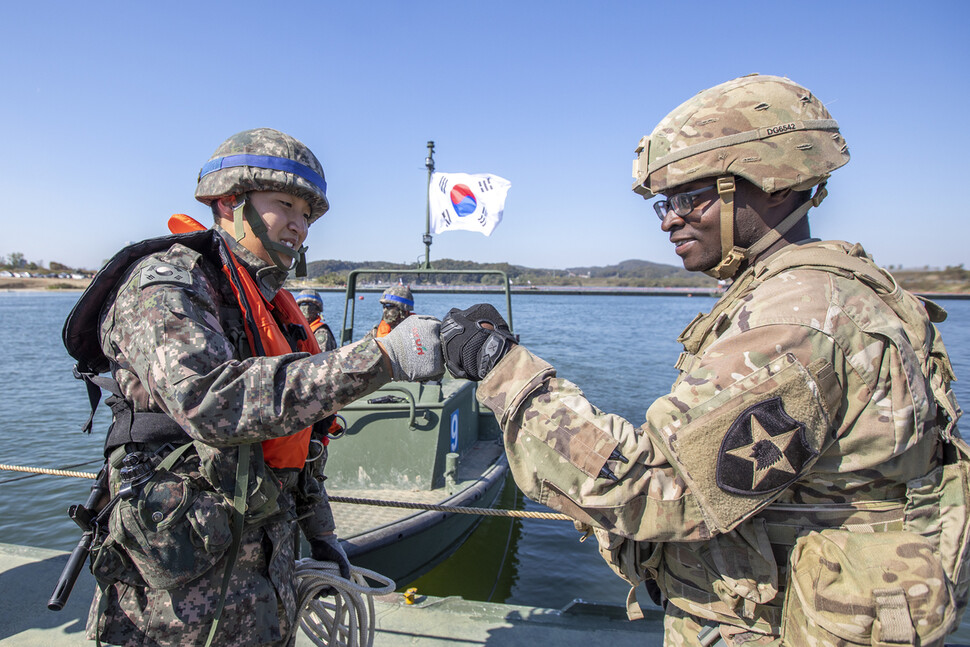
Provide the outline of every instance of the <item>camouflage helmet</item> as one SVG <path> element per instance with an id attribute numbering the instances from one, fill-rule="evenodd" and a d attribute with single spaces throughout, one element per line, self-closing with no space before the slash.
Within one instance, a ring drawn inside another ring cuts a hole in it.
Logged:
<path id="1" fill-rule="evenodd" d="M 318 293 L 314 290 L 308 289 L 304 289 L 296 296 L 296 302 L 298 305 L 307 304 L 316 304 L 321 310 L 323 305 L 322 300 Z"/>
<path id="2" fill-rule="evenodd" d="M 409 287 L 401 285 L 394 285 L 384 291 L 380 300 L 380 304 L 393 305 L 407 312 L 412 312 L 414 303 L 412 293 Z"/>
<path id="3" fill-rule="evenodd" d="M 323 167 L 310 149 L 293 137 L 271 128 L 257 128 L 235 134 L 221 144 L 200 171 L 195 197 L 209 206 L 220 197 L 228 195 L 241 195 L 255 191 L 281 191 L 304 198 L 311 208 L 310 224 L 329 210 Z"/>
<path id="4" fill-rule="evenodd" d="M 836 122 L 821 102 L 808 90 L 784 77 L 754 74 L 732 80 L 699 93 L 670 112 L 657 126 L 651 135 L 640 140 L 634 165 L 634 191 L 648 199 L 673 187 L 706 177 L 740 176 L 767 193 L 785 189 L 806 190 L 825 181 L 831 172 L 849 162 L 849 152 Z"/>
<path id="5" fill-rule="evenodd" d="M 699 93 L 670 112 L 656 127 L 651 135 L 640 139 L 633 168 L 633 190 L 647 199 L 694 180 L 715 177 L 720 205 L 721 259 L 719 263 L 704 272 L 719 279 L 734 277 L 745 262 L 750 262 L 775 243 L 827 195 L 825 184 L 831 172 L 849 161 L 849 153 L 836 121 L 811 92 L 786 78 L 753 74 L 732 80 Z M 771 193 L 787 189 L 802 191 L 817 187 L 815 194 L 747 248 L 736 246 L 734 239 L 734 198 L 736 177 L 741 177 L 762 191 Z"/>

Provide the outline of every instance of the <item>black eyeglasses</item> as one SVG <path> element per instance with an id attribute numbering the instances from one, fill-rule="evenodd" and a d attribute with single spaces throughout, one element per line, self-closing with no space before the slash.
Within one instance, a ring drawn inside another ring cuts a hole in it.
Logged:
<path id="1" fill-rule="evenodd" d="M 677 215 L 681 217 L 685 217 L 693 211 L 695 207 L 695 197 L 715 189 L 715 186 L 709 186 L 691 191 L 674 194 L 667 199 L 656 201 L 653 206 L 660 220 L 664 220 L 669 211 L 673 211 Z"/>

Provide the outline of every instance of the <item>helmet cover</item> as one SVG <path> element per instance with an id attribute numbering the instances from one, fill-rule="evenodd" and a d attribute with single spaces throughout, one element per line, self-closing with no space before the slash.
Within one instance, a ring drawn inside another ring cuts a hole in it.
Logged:
<path id="1" fill-rule="evenodd" d="M 394 285 L 384 291 L 380 300 L 380 304 L 393 305 L 407 312 L 412 312 L 414 303 L 412 293 L 409 287 L 401 285 Z"/>
<path id="2" fill-rule="evenodd" d="M 330 208 L 326 193 L 326 183 L 322 166 L 311 150 L 298 140 L 282 132 L 268 128 L 259 128 L 236 133 L 221 144 L 200 171 L 195 198 L 209 206 L 220 197 L 228 195 L 241 195 L 255 191 L 280 191 L 303 198 L 308 202 L 311 210 L 310 224 L 321 216 Z"/>
<path id="3" fill-rule="evenodd" d="M 848 148 L 828 110 L 810 91 L 784 77 L 748 75 L 724 83 L 699 93 L 673 110 L 659 123 L 650 136 L 641 139 L 634 165 L 634 190 L 646 198 L 697 179 L 732 175 L 746 179 L 761 190 L 769 193 L 785 189 L 806 190 L 826 180 L 832 171 L 849 162 Z"/>
<path id="4" fill-rule="evenodd" d="M 322 300 L 315 290 L 305 289 L 298 294 L 296 298 L 296 303 L 299 304 L 310 303 L 317 304 L 322 310 Z"/>

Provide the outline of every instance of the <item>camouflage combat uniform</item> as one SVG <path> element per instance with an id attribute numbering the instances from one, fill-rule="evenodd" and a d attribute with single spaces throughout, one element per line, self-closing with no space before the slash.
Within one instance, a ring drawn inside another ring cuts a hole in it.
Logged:
<path id="1" fill-rule="evenodd" d="M 121 645 L 200 645 L 205 642 L 221 592 L 231 534 L 224 502 L 232 499 L 239 445 L 251 443 L 249 510 L 262 509 L 261 519 L 247 518 L 219 630 L 213 644 L 238 647 L 282 644 L 297 613 L 293 580 L 295 522 L 298 514 L 305 533 L 311 537 L 335 528 L 318 470 L 274 471 L 264 464 L 258 442 L 298 432 L 390 380 L 376 342 L 354 344 L 332 353 L 250 357 L 238 303 L 221 269 L 186 246 L 176 244 L 166 251 L 143 258 L 132 267 L 102 311 L 100 337 L 104 354 L 113 362 L 113 375 L 136 411 L 165 412 L 194 439 L 194 448 L 171 471 L 188 479 L 173 486 L 172 497 L 188 496 L 186 483 L 202 493 L 190 515 L 195 573 L 153 572 L 151 563 L 136 573 L 123 556 L 113 575 L 118 581 L 98 593 L 90 611 L 89 638 L 97 626 L 102 642 Z M 287 272 L 263 262 L 227 235 L 222 237 L 269 301 L 281 287 Z M 146 280 L 154 267 L 164 264 L 185 271 L 179 281 Z M 112 516 L 111 539 L 124 534 Z M 264 499 L 279 487 L 277 504 Z M 145 581 L 151 575 L 162 584 L 153 586 Z M 114 491 L 119 480 L 115 469 L 112 480 Z M 269 483 L 268 490 L 258 489 L 259 482 Z M 169 541 L 159 527 L 159 541 Z"/>
<path id="2" fill-rule="evenodd" d="M 322 321 L 318 316 L 317 319 L 310 322 L 311 328 L 314 328 L 313 332 L 316 340 L 322 351 L 327 352 L 334 350 L 338 347 L 334 334 L 328 324 Z"/>
<path id="3" fill-rule="evenodd" d="M 641 427 L 593 407 L 576 385 L 557 377 L 554 368 L 518 345 L 480 383 L 477 398 L 497 415 L 517 484 L 527 495 L 578 520 L 578 526 L 594 528 L 603 555 L 615 570 L 633 584 L 654 579 L 666 599 L 666 645 L 698 644 L 698 630 L 715 626 L 729 644 L 776 644 L 782 626 L 791 547 L 812 530 L 843 528 L 865 533 L 908 530 L 926 539 L 955 583 L 961 612 L 966 600 L 966 483 L 944 487 L 941 467 L 957 433 L 943 409 L 956 413 L 952 392 L 943 397 L 953 374 L 937 330 L 926 314 L 943 314 L 933 303 L 924 307 L 874 266 L 860 249 L 841 242 L 810 242 L 785 247 L 741 273 L 710 313 L 696 317 L 679 338 L 686 348 L 677 363 L 680 373 L 669 394 L 651 404 Z M 941 615 L 948 589 L 937 579 L 924 606 L 910 609 L 912 621 L 933 628 L 949 623 L 954 611 Z M 897 585 L 915 591 L 935 581 L 918 566 Z M 837 620 L 848 625 L 865 622 L 842 614 Z M 853 644 L 826 640 L 813 633 L 814 644 Z M 630 612 L 639 611 L 631 589 Z"/>

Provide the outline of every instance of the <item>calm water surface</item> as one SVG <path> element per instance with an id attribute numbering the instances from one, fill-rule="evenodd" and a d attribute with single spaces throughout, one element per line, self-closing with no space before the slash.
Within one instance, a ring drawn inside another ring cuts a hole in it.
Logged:
<path id="1" fill-rule="evenodd" d="M 674 338 L 697 312 L 711 308 L 714 298 L 606 296 L 516 295 L 513 299 L 514 327 L 525 345 L 558 368 L 559 375 L 577 383 L 596 406 L 640 425 L 649 402 L 666 393 L 675 376 L 673 365 L 681 349 Z M 6 389 L 0 404 L 0 463 L 61 468 L 78 465 L 80 471 L 94 471 L 99 464 L 104 431 L 110 419 L 102 404 L 91 436 L 78 431 L 89 411 L 85 387 L 70 374 L 73 363 L 61 344 L 61 326 L 80 293 L 0 292 L 0 370 Z M 600 559 L 593 540 L 581 544 L 570 522 L 487 518 L 454 556 L 415 583 L 422 593 L 558 608 L 577 598 L 623 605 L 628 588 Z M 68 504 L 84 502 L 91 483 L 86 480 L 44 476 L 30 477 L 0 470 L 0 542 L 71 550 L 78 540 L 78 530 L 65 514 Z M 965 408 L 970 402 L 970 301 L 943 301 L 950 318 L 940 326 L 959 379 L 954 388 Z M 450 307 L 466 307 L 483 299 L 482 295 L 426 295 L 416 294 L 416 311 L 442 317 Z M 378 294 L 367 293 L 357 304 L 357 326 L 361 333 L 379 320 Z M 344 312 L 343 294 L 323 293 L 325 315 L 335 330 Z M 500 507 L 545 510 L 522 496 L 509 481 Z M 489 298 L 503 313 L 505 299 Z"/>

